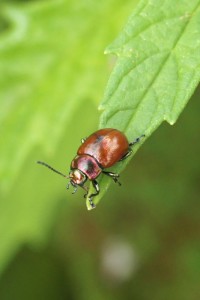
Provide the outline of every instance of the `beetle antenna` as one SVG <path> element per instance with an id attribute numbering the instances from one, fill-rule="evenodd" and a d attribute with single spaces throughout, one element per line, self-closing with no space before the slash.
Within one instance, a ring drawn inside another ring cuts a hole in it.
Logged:
<path id="1" fill-rule="evenodd" d="M 48 168 L 54 172 L 66 178 L 70 178 L 52 167 L 46 163 L 45 162 L 37 161 L 37 163 L 42 165 Z"/>

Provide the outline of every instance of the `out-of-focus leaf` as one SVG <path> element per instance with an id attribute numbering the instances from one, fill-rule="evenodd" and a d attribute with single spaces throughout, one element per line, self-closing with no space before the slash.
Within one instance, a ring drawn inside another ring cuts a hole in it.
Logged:
<path id="1" fill-rule="evenodd" d="M 78 194 L 71 199 L 71 191 L 65 192 L 65 182 L 62 178 L 35 164 L 36 160 L 44 160 L 66 173 L 69 171 L 70 160 L 75 156 L 80 139 L 96 129 L 98 118 L 96 108 L 102 93 L 103 87 L 106 81 L 105 60 L 103 53 L 105 46 L 118 29 L 116 19 L 122 20 L 133 5 L 132 0 L 125 4 L 120 1 L 84 1 L 80 2 L 60 0 L 48 1 L 4 1 L 0 3 L 0 132 L 1 136 L 0 149 L 0 234 L 1 238 L 0 257 L 0 272 L 4 268 L 14 253 L 22 244 L 27 243 L 34 245 L 41 245 L 48 237 L 48 233 L 58 214 L 63 199 L 67 200 L 69 218 L 73 218 L 74 209 L 70 209 L 78 204 Z M 84 205 L 83 193 L 80 192 L 80 205 Z"/>

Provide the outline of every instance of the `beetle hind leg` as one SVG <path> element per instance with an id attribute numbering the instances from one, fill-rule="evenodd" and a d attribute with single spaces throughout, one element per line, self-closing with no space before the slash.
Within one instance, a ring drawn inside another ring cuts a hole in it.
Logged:
<path id="1" fill-rule="evenodd" d="M 140 142 L 141 138 L 145 137 L 144 133 L 143 135 L 142 135 L 134 140 L 133 142 L 129 143 L 129 147 L 135 146 L 134 145 Z M 129 157 L 132 153 L 132 149 L 130 148 L 128 150 L 128 152 L 118 161 L 121 161 Z"/>
<path id="2" fill-rule="evenodd" d="M 142 136 L 136 138 L 133 142 L 129 143 L 130 148 L 131 147 L 139 142 L 140 142 L 140 141 L 144 136 L 145 138 L 145 134 L 140 135 Z"/>
<path id="3" fill-rule="evenodd" d="M 121 186 L 121 184 L 118 179 L 119 178 L 119 174 L 111 172 L 102 171 L 102 173 L 110 177 L 114 180 L 115 183 L 118 183 L 119 186 Z"/>

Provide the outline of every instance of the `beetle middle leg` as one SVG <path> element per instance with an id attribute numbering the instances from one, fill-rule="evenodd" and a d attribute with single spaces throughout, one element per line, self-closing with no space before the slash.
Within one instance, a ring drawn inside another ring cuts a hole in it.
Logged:
<path id="1" fill-rule="evenodd" d="M 95 180 L 93 180 L 92 183 L 93 186 L 96 192 L 97 193 L 94 193 L 88 196 L 89 201 L 91 206 L 91 208 L 95 208 L 97 206 L 93 203 L 92 199 L 94 199 L 92 198 L 98 195 L 100 191 L 99 185 L 97 181 Z"/>
<path id="2" fill-rule="evenodd" d="M 119 174 L 111 172 L 103 171 L 102 172 L 102 173 L 110 177 L 114 180 L 114 182 L 119 184 L 120 187 L 121 185 L 122 184 L 118 181 L 119 175 Z"/>
<path id="3" fill-rule="evenodd" d="M 130 147 L 128 151 L 119 161 L 121 161 L 125 159 L 131 155 L 132 154 L 132 150 Z M 130 145 L 130 144 L 129 143 L 129 145 Z"/>

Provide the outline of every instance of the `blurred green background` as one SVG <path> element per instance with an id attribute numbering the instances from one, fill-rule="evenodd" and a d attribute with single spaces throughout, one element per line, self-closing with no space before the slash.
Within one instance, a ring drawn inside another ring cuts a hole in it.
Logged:
<path id="1" fill-rule="evenodd" d="M 66 183 L 64 179 L 35 164 L 36 159 L 43 160 L 66 173 L 81 139 L 97 129 L 99 114 L 97 109 L 114 63 L 115 59 L 103 55 L 104 48 L 115 38 L 136 4 L 136 1 L 106 0 L 99 2 L 92 0 L 86 0 L 79 2 L 61 1 L 0 1 L 0 131 L 1 136 L 0 149 L 0 283 L 0 300 L 37 299 L 41 300 L 74 299 L 122 299 L 153 300 L 168 299 L 195 300 L 200 299 L 200 163 L 199 155 L 200 151 L 199 131 L 200 89 L 198 89 L 176 124 L 172 127 L 164 123 L 145 143 L 121 176 L 122 187 L 113 184 L 96 209 L 89 212 L 86 209 L 82 190 L 73 195 L 65 189 Z"/>

